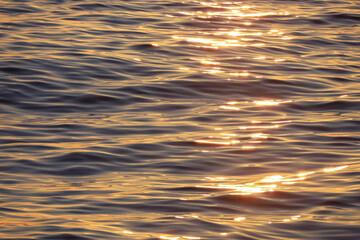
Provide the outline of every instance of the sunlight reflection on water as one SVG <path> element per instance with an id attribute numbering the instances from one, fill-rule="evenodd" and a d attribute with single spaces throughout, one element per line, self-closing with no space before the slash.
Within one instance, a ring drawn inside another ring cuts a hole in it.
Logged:
<path id="1" fill-rule="evenodd" d="M 297 174 L 285 176 L 281 175 L 275 175 L 267 176 L 257 181 L 247 183 L 238 185 L 236 184 L 217 184 L 212 186 L 204 185 L 200 185 L 196 187 L 203 188 L 210 188 L 224 190 L 231 190 L 231 195 L 248 195 L 257 193 L 261 193 L 277 191 L 281 190 L 281 185 L 292 185 L 305 180 L 312 175 L 316 174 L 320 175 L 326 173 L 338 171 L 342 170 L 349 167 L 347 164 L 343 166 L 331 167 L 315 171 L 297 173 Z M 209 180 L 217 182 L 219 181 L 224 182 L 231 182 L 235 180 L 233 180 L 222 177 L 219 178 L 207 177 L 203 180 Z"/>
<path id="2" fill-rule="evenodd" d="M 0 1 L 0 45 L 2 49 L 0 101 L 1 152 L 0 207 L 2 211 L 0 226 L 4 239 L 131 239 L 264 239 L 269 236 L 275 239 L 322 239 L 329 236 L 358 236 L 358 170 L 359 128 L 357 30 L 358 13 L 352 13 L 355 4 L 341 9 L 341 1 L 330 3 L 323 1 L 262 1 L 248 2 L 226 1 L 123 1 L 119 4 L 114 1 L 86 1 Z"/>

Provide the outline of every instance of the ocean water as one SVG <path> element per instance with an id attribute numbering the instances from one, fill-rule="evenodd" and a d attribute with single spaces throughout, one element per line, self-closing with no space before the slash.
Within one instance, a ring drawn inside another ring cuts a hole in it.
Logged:
<path id="1" fill-rule="evenodd" d="M 0 240 L 118 240 L 123 239 L 146 240 L 233 239 L 251 240 L 264 239 L 353 240 L 360 239 L 360 111 L 360 4 L 358 0 L 256 0 L 249 1 L 111 0 L 96 1 L 89 0 L 0 0 Z"/>

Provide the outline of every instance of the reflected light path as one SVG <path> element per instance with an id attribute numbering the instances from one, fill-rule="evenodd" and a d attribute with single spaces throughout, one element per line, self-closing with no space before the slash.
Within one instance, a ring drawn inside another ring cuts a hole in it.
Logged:
<path id="1" fill-rule="evenodd" d="M 318 175 L 342 170 L 349 167 L 347 164 L 342 166 L 324 168 L 316 171 L 302 172 L 296 174 L 290 175 L 275 175 L 267 176 L 257 181 L 247 183 L 238 185 L 236 184 L 227 184 L 203 185 L 199 185 L 196 187 L 204 189 L 204 188 L 226 190 L 230 190 L 232 195 L 249 195 L 259 193 L 272 192 L 276 190 L 281 190 L 282 185 L 292 185 L 305 180 L 310 176 L 314 175 Z M 207 177 L 202 180 L 218 182 L 231 182 L 236 181 L 221 177 L 220 178 L 214 177 Z"/>
<path id="2" fill-rule="evenodd" d="M 268 42 L 268 38 L 275 38 L 284 41 L 293 39 L 278 29 L 262 30 L 251 27 L 259 19 L 271 16 L 286 16 L 291 13 L 284 11 L 273 12 L 275 11 L 261 11 L 254 6 L 239 2 L 234 1 L 220 3 L 212 2 L 192 1 L 193 3 L 200 4 L 205 7 L 192 11 L 179 11 L 179 15 L 188 16 L 192 21 L 216 24 L 209 30 L 198 30 L 195 37 L 193 31 L 188 32 L 184 31 L 183 36 L 173 35 L 172 38 L 178 42 L 197 48 L 215 51 L 225 49 L 250 48 L 260 48 L 265 46 L 265 42 Z M 216 68 L 208 69 L 201 71 L 206 74 L 217 75 L 221 76 L 226 75 L 229 81 L 232 78 L 251 78 L 258 79 L 263 77 L 258 75 L 253 75 L 248 71 L 231 71 L 224 66 L 221 59 L 198 59 L 201 65 L 216 66 Z M 285 59 L 274 58 L 273 62 L 283 62 Z M 220 26 L 216 27 L 217 22 L 226 22 Z M 261 55 L 262 60 L 271 59 Z M 243 26 L 239 28 L 239 24 Z M 239 59 L 242 57 L 236 57 Z"/>
<path id="3" fill-rule="evenodd" d="M 222 132 L 212 135 L 211 135 L 206 138 L 196 139 L 195 142 L 201 145 L 212 145 L 225 146 L 242 145 L 242 150 L 251 150 L 256 148 L 255 144 L 261 143 L 265 140 L 269 139 L 270 135 L 267 131 L 280 128 L 282 125 L 287 124 L 293 122 L 290 120 L 285 120 L 281 119 L 267 122 L 259 121 L 251 121 L 251 124 L 238 126 L 235 131 L 244 131 L 237 133 L 232 133 Z M 291 100 L 275 100 L 271 99 L 269 100 L 258 100 L 250 102 L 248 101 L 238 102 L 240 101 L 230 101 L 225 104 L 219 107 L 220 110 L 231 111 L 235 111 L 235 112 L 248 109 L 250 107 L 260 107 L 278 106 L 281 104 L 291 103 Z M 216 128 L 215 131 L 222 131 L 224 128 Z"/>

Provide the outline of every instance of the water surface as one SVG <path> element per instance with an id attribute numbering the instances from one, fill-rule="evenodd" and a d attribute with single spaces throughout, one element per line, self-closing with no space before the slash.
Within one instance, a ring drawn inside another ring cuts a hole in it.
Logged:
<path id="1" fill-rule="evenodd" d="M 359 60 L 360 6 L 357 0 L 327 1 L 323 0 L 183 1 L 106 0 L 98 2 L 91 0 L 62 0 L 12 1 L 0 1 L 0 215 L 0 239 L 24 240 L 167 239 L 171 240 L 194 239 L 267 239 L 356 240 L 359 235 L 359 204 L 360 82 Z"/>

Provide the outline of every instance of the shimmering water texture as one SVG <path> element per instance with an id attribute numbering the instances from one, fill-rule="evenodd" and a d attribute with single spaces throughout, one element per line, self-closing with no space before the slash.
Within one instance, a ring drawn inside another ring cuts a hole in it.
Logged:
<path id="1" fill-rule="evenodd" d="M 360 3 L 356 0 L 257 0 L 249 1 L 105 0 L 101 1 L 85 0 L 0 1 L 0 239 L 9 240 L 155 240 L 224 239 L 261 240 L 265 239 L 360 240 L 360 166 L 359 162 L 360 124 L 360 53 Z"/>

